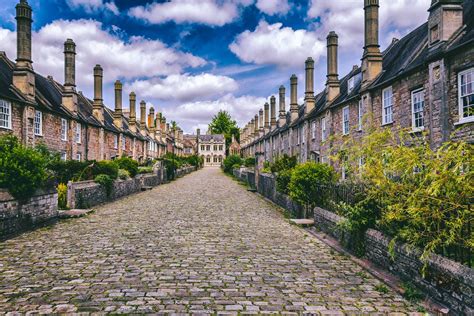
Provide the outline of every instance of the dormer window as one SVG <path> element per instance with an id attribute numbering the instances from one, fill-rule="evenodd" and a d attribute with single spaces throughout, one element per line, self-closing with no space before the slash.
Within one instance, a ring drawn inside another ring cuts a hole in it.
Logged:
<path id="1" fill-rule="evenodd" d="M 430 33 L 430 42 L 433 43 L 438 41 L 439 39 L 439 25 L 437 24 L 432 27 L 431 26 Z"/>
<path id="2" fill-rule="evenodd" d="M 353 91 L 355 83 L 355 76 L 351 77 L 348 81 L 348 91 L 347 93 L 349 94 Z"/>

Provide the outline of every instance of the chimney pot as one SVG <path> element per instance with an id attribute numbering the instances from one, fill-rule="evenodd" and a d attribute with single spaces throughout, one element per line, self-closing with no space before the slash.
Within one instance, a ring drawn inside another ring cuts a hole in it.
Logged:
<path id="1" fill-rule="evenodd" d="M 64 85 L 67 91 L 74 91 L 76 86 L 75 79 L 75 61 L 76 49 L 76 45 L 72 39 L 67 39 L 64 44 L 65 66 L 65 81 Z"/>
<path id="2" fill-rule="evenodd" d="M 291 122 L 295 121 L 298 117 L 298 113 L 297 92 L 297 83 L 298 79 L 296 75 L 294 74 L 293 74 L 290 79 L 290 87 L 291 85 L 290 93 L 290 102 Z"/>
<path id="3" fill-rule="evenodd" d="M 337 34 L 332 30 L 327 37 L 327 71 L 326 94 L 326 98 L 328 102 L 332 102 L 340 93 L 340 82 L 338 76 L 338 38 Z"/>
<path id="4" fill-rule="evenodd" d="M 146 126 L 146 102 L 142 100 L 140 103 L 140 124 L 142 129 L 144 130 Z"/>

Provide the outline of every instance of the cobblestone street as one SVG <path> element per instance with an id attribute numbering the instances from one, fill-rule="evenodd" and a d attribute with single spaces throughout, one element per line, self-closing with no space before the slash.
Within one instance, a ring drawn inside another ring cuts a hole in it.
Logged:
<path id="1" fill-rule="evenodd" d="M 335 252 L 304 230 L 290 224 L 278 209 L 215 169 L 204 169 L 165 185 L 97 208 L 96 212 L 86 217 L 64 221 L 52 226 L 23 234 L 0 244 L 0 312 L 18 311 L 23 312 L 31 311 L 43 313 L 94 312 L 98 311 L 131 313 L 160 312 L 184 312 L 207 313 L 218 311 L 234 314 L 282 311 L 293 313 L 309 312 L 335 315 L 344 313 L 391 312 L 416 312 L 417 308 L 370 276 L 348 258 Z"/>

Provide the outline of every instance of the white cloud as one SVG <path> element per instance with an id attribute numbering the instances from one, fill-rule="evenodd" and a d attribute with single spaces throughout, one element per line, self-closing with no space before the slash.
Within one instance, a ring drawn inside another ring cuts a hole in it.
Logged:
<path id="1" fill-rule="evenodd" d="M 317 23 L 317 32 L 321 37 L 333 30 L 339 35 L 339 42 L 342 48 L 348 50 L 352 50 L 356 47 L 359 48 L 363 46 L 364 36 L 364 13 L 362 0 L 337 0 L 327 1 L 311 0 L 310 8 L 308 12 L 308 17 L 321 20 Z M 425 22 L 428 15 L 427 11 L 430 5 L 430 0 L 380 0 L 380 13 L 381 43 L 385 46 L 390 43 L 389 33 L 404 35 L 409 31 Z"/>
<path id="2" fill-rule="evenodd" d="M 68 37 L 76 42 L 76 75 L 78 87 L 82 89 L 81 85 L 91 85 L 93 80 L 92 71 L 95 64 L 101 64 L 104 69 L 104 83 L 113 82 L 118 78 L 131 79 L 155 76 L 165 76 L 182 72 L 186 67 L 198 67 L 204 65 L 206 61 L 189 53 L 185 53 L 169 47 L 159 40 L 151 40 L 140 37 L 133 37 L 126 41 L 104 29 L 101 23 L 93 20 L 76 20 L 72 21 L 58 20 L 42 27 L 38 32 L 33 32 L 33 58 L 35 70 L 44 75 L 52 75 L 61 82 L 64 74 L 64 66 L 63 43 Z M 15 59 L 16 53 L 16 33 L 5 29 L 0 29 L 0 42 L 7 44 L 3 48 L 11 59 Z"/>
<path id="3" fill-rule="evenodd" d="M 244 96 L 236 97 L 230 94 L 228 94 L 218 99 L 210 101 L 202 101 L 186 103 L 172 109 L 164 109 L 165 115 L 175 118 L 179 122 L 183 124 L 185 130 L 190 131 L 190 129 L 194 130 L 198 125 L 202 126 L 206 122 L 210 122 L 213 116 L 220 110 L 224 110 L 230 113 L 233 119 L 235 119 L 240 126 L 245 125 L 258 111 L 268 99 L 266 98 L 246 95 Z"/>
<path id="4" fill-rule="evenodd" d="M 140 6 L 132 7 L 129 11 L 129 15 L 135 18 L 140 19 L 153 24 L 159 24 L 171 21 L 178 23 L 199 23 L 216 26 L 222 26 L 233 21 L 239 17 L 239 5 L 245 6 L 251 4 L 254 0 L 233 0 L 229 1 L 205 0 L 196 1 L 194 0 L 173 0 L 163 3 L 158 3 L 154 2 L 145 6 Z"/>
<path id="5" fill-rule="evenodd" d="M 269 15 L 284 14 L 288 13 L 290 9 L 290 5 L 288 4 L 288 0 L 257 0 L 256 7 L 261 11 Z"/>
<path id="6" fill-rule="evenodd" d="M 281 66 L 301 66 L 307 57 L 311 56 L 317 62 L 320 56 L 324 55 L 326 50 L 326 44 L 317 37 L 316 33 L 302 29 L 298 30 L 294 30 L 289 27 L 283 27 L 282 23 L 269 24 L 262 20 L 253 32 L 248 30 L 238 35 L 233 43 L 230 44 L 229 49 L 243 61 L 250 63 L 261 64 L 273 64 Z"/>
<path id="7" fill-rule="evenodd" d="M 90 14 L 99 12 L 104 11 L 106 12 L 109 11 L 115 15 L 119 15 L 119 11 L 114 1 L 105 2 L 105 3 L 101 0 L 67 0 L 67 3 L 71 9 L 75 10 L 78 9 L 83 9 L 85 12 Z"/>
<path id="8" fill-rule="evenodd" d="M 146 80 L 137 80 L 126 86 L 126 90 L 135 92 L 143 97 L 148 97 L 161 100 L 176 100 L 185 102 L 198 99 L 203 99 L 217 96 L 237 90 L 238 86 L 234 79 L 224 76 L 218 76 L 206 73 L 194 76 L 186 74 L 179 74 L 171 75 L 163 79 L 159 78 L 154 78 Z"/>

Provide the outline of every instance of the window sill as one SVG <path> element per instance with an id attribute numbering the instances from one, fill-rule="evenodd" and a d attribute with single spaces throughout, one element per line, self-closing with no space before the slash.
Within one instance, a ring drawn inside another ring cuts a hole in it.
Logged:
<path id="1" fill-rule="evenodd" d="M 34 136 L 41 137 L 45 136 L 42 134 L 34 134 Z"/>
<path id="2" fill-rule="evenodd" d="M 0 129 L 11 130 L 13 129 L 10 127 L 6 127 L 0 126 Z"/>
<path id="3" fill-rule="evenodd" d="M 390 126 L 394 124 L 394 121 L 390 122 L 384 123 L 380 126 L 384 127 L 385 126 Z"/>
<path id="4" fill-rule="evenodd" d="M 461 119 L 457 122 L 454 123 L 455 126 L 471 123 L 473 123 L 474 121 L 474 117 L 468 117 L 470 118 L 465 118 Z"/>
<path id="5" fill-rule="evenodd" d="M 424 131 L 425 130 L 424 126 L 423 128 L 412 128 L 412 129 L 409 133 L 413 134 L 418 133 L 420 133 Z"/>

